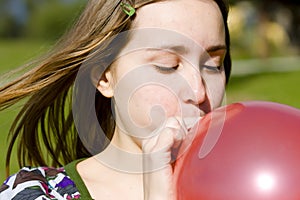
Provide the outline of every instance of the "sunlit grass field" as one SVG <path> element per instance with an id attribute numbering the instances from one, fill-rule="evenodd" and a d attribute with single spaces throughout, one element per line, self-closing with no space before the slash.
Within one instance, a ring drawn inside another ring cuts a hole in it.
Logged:
<path id="1" fill-rule="evenodd" d="M 11 70 L 23 65 L 42 54 L 42 53 L 47 51 L 50 46 L 50 42 L 42 41 L 38 41 L 32 40 L 34 41 L 22 40 L 0 40 L 0 74 L 3 75 Z M 18 106 L 14 106 L 14 107 L 4 111 L 0 112 L 0 183 L 5 177 L 5 163 L 6 151 L 8 146 L 7 137 L 10 126 L 19 109 Z M 13 156 L 11 163 L 11 173 L 16 172 L 19 168 L 17 162 L 16 155 Z M 1 77 L 0 84 L 8 82 Z"/>
<path id="2" fill-rule="evenodd" d="M 238 101 L 258 100 L 271 101 L 289 105 L 300 109 L 300 87 L 299 89 L 300 81 L 300 69 L 296 71 L 282 72 L 275 72 L 263 73 L 245 76 L 232 76 L 229 83 L 227 87 L 227 103 L 230 103 Z"/>
<path id="3" fill-rule="evenodd" d="M 226 104 L 239 101 L 258 100 L 272 101 L 281 103 L 300 108 L 300 92 L 299 88 L 300 78 L 300 67 L 299 70 L 286 72 L 270 72 L 240 76 L 232 76 L 227 88 L 226 97 Z M 2 74 L 23 64 L 29 61 L 33 58 L 48 50 L 51 43 L 43 41 L 28 41 L 24 40 L 18 41 L 0 41 L 0 73 Z M 5 179 L 5 158 L 7 146 L 7 134 L 12 121 L 18 110 L 18 106 L 11 109 L 0 112 L 0 158 L 0 181 Z M 11 173 L 16 172 L 18 168 L 16 157 L 15 154 L 11 162 Z M 5 82 L 4 80 L 0 80 L 0 83 Z M 237 67 L 233 63 L 233 67 Z"/>

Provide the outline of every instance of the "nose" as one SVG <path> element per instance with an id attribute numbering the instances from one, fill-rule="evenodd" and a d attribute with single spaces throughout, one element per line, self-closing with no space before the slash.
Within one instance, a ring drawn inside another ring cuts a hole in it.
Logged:
<path id="1" fill-rule="evenodd" d="M 200 71 L 192 67 L 190 68 L 185 70 L 185 72 L 183 72 L 183 76 L 185 80 L 186 85 L 185 83 L 181 88 L 180 93 L 181 98 L 184 102 L 193 104 L 198 105 L 205 101 L 207 95 L 206 94 L 206 89 L 205 84 L 202 77 L 201 76 Z"/>

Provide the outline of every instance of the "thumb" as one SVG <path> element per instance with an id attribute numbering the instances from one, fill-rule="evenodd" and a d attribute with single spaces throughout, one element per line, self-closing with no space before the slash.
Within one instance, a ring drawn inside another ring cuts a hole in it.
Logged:
<path id="1" fill-rule="evenodd" d="M 143 152 L 144 170 L 148 171 L 152 171 L 158 169 L 159 169 L 171 163 L 172 157 L 172 149 L 179 147 L 181 143 L 185 136 L 185 132 L 178 120 L 173 117 L 167 120 L 164 126 L 158 134 L 151 138 L 143 141 Z"/>

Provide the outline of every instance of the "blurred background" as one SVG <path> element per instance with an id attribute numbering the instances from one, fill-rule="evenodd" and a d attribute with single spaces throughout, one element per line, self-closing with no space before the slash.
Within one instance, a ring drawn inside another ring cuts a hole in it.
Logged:
<path id="1" fill-rule="evenodd" d="M 230 10 L 229 23 L 232 44 L 231 48 L 233 63 L 232 77 L 227 87 L 225 103 L 253 100 L 263 100 L 277 102 L 300 108 L 300 92 L 299 88 L 300 78 L 300 2 L 289 0 L 253 0 L 249 1 L 229 0 L 231 6 Z M 20 66 L 46 52 L 54 45 L 56 41 L 74 22 L 79 15 L 87 0 L 0 0 L 0 75 Z M 18 105 L 0 113 L 0 155 L 0 182 L 5 178 L 5 154 L 7 146 L 7 134 L 13 118 L 19 109 Z M 15 154 L 12 160 L 11 173 L 16 172 L 18 168 Z M 1 79 L 0 84 L 8 81 Z"/>

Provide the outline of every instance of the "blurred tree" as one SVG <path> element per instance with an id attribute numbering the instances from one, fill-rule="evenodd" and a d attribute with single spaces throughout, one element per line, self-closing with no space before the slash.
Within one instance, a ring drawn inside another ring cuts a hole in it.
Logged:
<path id="1" fill-rule="evenodd" d="M 7 1 L 9 0 L 0 0 L 0 36 L 5 37 L 18 37 L 22 35 L 22 30 L 25 22 L 24 19 L 24 9 L 23 9 L 15 4 L 18 1 L 13 0 Z M 19 3 L 17 3 L 17 5 L 22 5 Z"/>
<path id="2" fill-rule="evenodd" d="M 263 3 L 267 3 L 265 4 L 271 5 L 270 3 L 278 2 L 281 3 L 292 5 L 300 5 L 300 2 L 299 1 L 291 0 L 263 0 L 265 1 L 257 0 L 252 0 L 250 1 L 256 4 Z M 229 3 L 233 4 L 238 2 L 245 1 L 243 0 L 229 0 Z"/>
<path id="3" fill-rule="evenodd" d="M 258 57 L 265 58 L 271 56 L 283 56 L 295 54 L 300 51 L 299 46 L 300 48 L 300 2 L 289 1 L 285 2 L 278 0 L 269 0 L 261 1 L 255 0 L 251 1 L 231 0 L 231 7 L 229 21 L 230 28 L 233 47 L 233 53 L 236 53 L 236 56 L 240 58 L 247 57 Z"/>
<path id="4" fill-rule="evenodd" d="M 87 0 L 68 0 L 70 1 L 62 0 L 0 0 L 0 37 L 10 38 L 21 37 L 27 37 L 45 39 L 56 39 L 65 31 L 66 27 L 72 23 L 83 7 Z"/>
<path id="5" fill-rule="evenodd" d="M 62 35 L 65 32 L 66 28 L 72 24 L 77 16 L 80 12 L 83 5 L 84 1 L 77 1 L 73 3 L 67 4 L 61 2 L 60 0 L 44 1 L 43 4 L 37 7 L 34 3 L 35 0 L 27 0 L 29 8 L 32 12 L 27 25 L 26 30 L 26 36 L 29 37 L 52 40 L 52 39 L 56 39 Z"/>
<path id="6" fill-rule="evenodd" d="M 22 28 L 17 22 L 11 15 L 6 15 L 0 18 L 0 36 L 2 37 L 9 38 L 7 37 L 13 38 L 20 37 L 18 36 L 22 35 Z"/>

